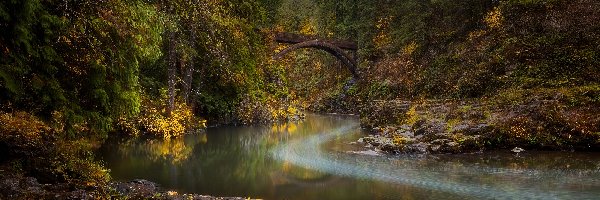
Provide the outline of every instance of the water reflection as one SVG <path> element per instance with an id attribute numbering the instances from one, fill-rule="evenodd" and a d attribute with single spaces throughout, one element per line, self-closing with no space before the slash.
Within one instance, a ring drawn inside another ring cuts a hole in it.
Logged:
<path id="1" fill-rule="evenodd" d="M 176 188 L 184 192 L 192 192 L 224 196 L 249 196 L 263 198 L 283 198 L 302 197 L 305 190 L 314 190 L 323 192 L 327 185 L 334 184 L 342 177 L 336 177 L 316 171 L 294 166 L 288 162 L 275 160 L 271 157 L 270 150 L 277 146 L 290 140 L 300 139 L 312 134 L 335 127 L 354 119 L 346 117 L 334 117 L 314 116 L 301 123 L 295 123 L 277 124 L 270 126 L 209 128 L 204 134 L 190 135 L 183 138 L 162 141 L 158 140 L 147 141 L 130 140 L 105 145 L 102 149 L 103 158 L 110 169 L 113 177 L 124 180 L 139 178 L 149 179 L 169 188 Z"/>
<path id="2" fill-rule="evenodd" d="M 181 165 L 183 161 L 187 160 L 190 156 L 192 152 L 192 146 L 188 144 L 187 146 L 184 138 L 171 138 L 173 139 L 157 140 L 149 140 L 145 141 L 131 140 L 121 141 L 116 147 L 121 157 L 129 158 L 134 157 L 143 157 L 155 162 L 163 162 L 170 163 L 174 165 Z M 207 138 L 206 134 L 200 134 L 198 139 L 200 143 L 207 143 Z"/>
<path id="3" fill-rule="evenodd" d="M 174 188 L 180 191 L 221 196 L 246 196 L 269 199 L 483 199 L 487 198 L 502 199 L 536 198 L 540 199 L 573 198 L 581 199 L 600 197 L 600 154 L 570 153 L 527 152 L 518 156 L 504 152 L 491 152 L 486 154 L 394 157 L 361 155 L 346 153 L 358 147 L 348 144 L 362 134 L 354 117 L 309 115 L 306 121 L 299 123 L 278 124 L 270 126 L 209 128 L 206 133 L 188 136 L 178 139 L 162 141 L 129 141 L 110 143 L 101 148 L 103 157 L 115 178 L 125 180 L 140 178 L 148 179 L 168 188 Z"/>

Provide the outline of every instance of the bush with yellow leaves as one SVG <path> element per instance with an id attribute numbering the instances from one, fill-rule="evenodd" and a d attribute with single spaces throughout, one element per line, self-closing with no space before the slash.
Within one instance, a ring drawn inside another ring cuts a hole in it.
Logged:
<path id="1" fill-rule="evenodd" d="M 159 137 L 169 138 L 174 137 L 182 136 L 186 131 L 194 128 L 203 124 L 199 119 L 196 119 L 192 112 L 191 108 L 184 103 L 176 103 L 175 108 L 168 116 L 165 109 L 160 109 L 156 107 L 149 107 L 145 109 L 142 115 L 139 120 L 140 125 L 143 130 L 152 135 Z"/>
<path id="2" fill-rule="evenodd" d="M 19 111 L 4 113 L 0 112 L 0 149 L 4 150 L 2 157 L 2 161 L 15 164 L 21 167 L 17 170 L 23 170 L 23 172 L 38 179 L 40 182 L 53 183 L 73 183 L 77 185 L 105 185 L 110 178 L 105 168 L 93 158 L 91 150 L 93 148 L 89 140 L 73 140 L 66 137 L 60 124 L 62 119 L 58 111 L 53 113 L 52 127 L 37 117 L 27 112 Z M 55 126 L 58 122 L 59 126 Z"/>
<path id="3" fill-rule="evenodd" d="M 239 121 L 243 124 L 252 124 L 261 123 L 266 124 L 276 122 L 292 121 L 300 119 L 303 117 L 303 113 L 298 109 L 299 105 L 300 104 L 298 100 L 291 100 L 286 102 L 282 101 L 269 97 L 264 101 L 253 99 L 246 97 L 241 102 L 236 114 Z"/>
<path id="4" fill-rule="evenodd" d="M 147 134 L 154 137 L 169 138 L 178 137 L 184 135 L 187 131 L 204 128 L 206 127 L 206 120 L 200 119 L 194 115 L 192 107 L 182 102 L 178 101 L 175 103 L 175 107 L 170 114 L 166 111 L 167 99 L 162 97 L 160 100 L 156 100 L 142 99 L 142 107 L 140 115 L 132 119 L 128 119 L 123 117 L 119 119 L 117 124 L 121 132 L 134 136 L 139 136 L 142 134 Z"/>
<path id="5" fill-rule="evenodd" d="M 34 151 L 38 151 L 46 145 L 43 145 L 44 141 L 54 140 L 52 137 L 52 129 L 45 123 L 34 116 L 26 112 L 18 111 L 19 112 L 5 113 L 0 113 L 0 143 L 7 146 L 11 151 L 7 152 L 10 154 L 19 154 Z M 7 155 L 11 157 L 15 155 Z"/>

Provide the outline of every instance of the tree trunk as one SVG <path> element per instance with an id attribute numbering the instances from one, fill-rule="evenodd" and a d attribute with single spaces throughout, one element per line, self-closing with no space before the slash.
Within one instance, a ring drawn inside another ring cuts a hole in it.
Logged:
<path id="1" fill-rule="evenodd" d="M 194 67 L 195 62 L 194 61 L 194 57 L 191 57 L 189 61 L 186 63 L 183 88 L 183 97 L 188 106 L 191 102 L 190 96 L 192 87 Z M 194 30 L 192 30 L 191 33 L 191 40 L 190 44 L 195 47 L 195 42 L 196 36 Z"/>
<path id="2" fill-rule="evenodd" d="M 169 31 L 168 35 L 169 39 L 168 58 L 168 90 L 169 100 L 167 110 L 167 115 L 170 116 L 175 107 L 175 97 L 176 93 L 175 89 L 176 83 L 176 64 L 175 43 L 175 35 L 174 31 Z"/>

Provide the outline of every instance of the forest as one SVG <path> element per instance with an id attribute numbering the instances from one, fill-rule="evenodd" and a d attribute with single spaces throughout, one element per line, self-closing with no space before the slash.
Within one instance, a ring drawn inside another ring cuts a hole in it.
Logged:
<path id="1" fill-rule="evenodd" d="M 267 126 L 286 123 L 302 123 L 307 113 L 357 114 L 361 128 L 367 132 L 358 140 L 385 155 L 412 154 L 457 154 L 494 150 L 526 150 L 593 152 L 600 150 L 600 18 L 600 2 L 593 0 L 321 0 L 1 0 L 0 6 L 0 152 L 0 199 L 179 199 L 169 192 L 151 192 L 145 195 L 120 193 L 108 167 L 96 153 L 100 147 L 116 138 L 140 138 L 153 141 L 168 141 L 220 127 L 249 126 Z M 291 45 L 275 42 L 276 33 L 292 33 L 307 36 L 356 42 L 358 49 L 354 54 L 357 62 L 357 77 L 339 60 L 327 52 L 309 48 L 293 51 L 279 60 L 272 57 Z M 185 195 L 180 198 L 205 198 Z"/>

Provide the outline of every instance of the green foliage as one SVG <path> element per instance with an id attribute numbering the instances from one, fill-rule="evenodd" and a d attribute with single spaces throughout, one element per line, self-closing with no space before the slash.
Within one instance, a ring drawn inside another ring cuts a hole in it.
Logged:
<path id="1" fill-rule="evenodd" d="M 182 85 L 181 94 L 187 86 L 191 97 L 185 96 L 187 103 L 196 108 L 197 113 L 218 121 L 222 118 L 235 118 L 235 111 L 242 98 L 248 95 L 257 96 L 256 101 L 265 101 L 265 90 L 272 90 L 276 96 L 286 95 L 285 89 L 280 91 L 264 75 L 263 66 L 268 66 L 265 42 L 262 33 L 255 31 L 258 26 L 264 23 L 267 13 L 260 3 L 254 0 L 200 1 L 136 1 L 112 0 L 99 2 L 91 1 L 67 1 L 63 2 L 27 0 L 0 2 L 0 29 L 4 30 L 0 36 L 0 50 L 2 58 L 0 62 L 0 104 L 31 112 L 49 121 L 53 112 L 63 113 L 64 131 L 71 136 L 82 136 L 88 133 L 101 137 L 114 130 L 115 124 L 122 118 L 131 119 L 143 112 L 141 102 L 144 94 L 159 96 L 159 90 L 166 88 L 168 84 L 167 69 L 172 66 L 177 68 L 175 85 Z M 174 44 L 173 53 L 174 59 L 169 58 L 170 44 Z"/>
<path id="2" fill-rule="evenodd" d="M 51 103 L 57 105 L 64 104 L 65 100 L 62 89 L 55 81 L 54 77 L 61 59 L 52 46 L 58 35 L 56 30 L 62 27 L 63 21 L 57 16 L 50 14 L 39 1 L 33 0 L 25 1 L 9 1 L 0 3 L 0 27 L 3 31 L 0 35 L 0 49 L 2 58 L 0 62 L 0 74 L 1 80 L 0 91 L 3 95 L 0 98 L 0 102 L 5 103 L 13 99 L 23 101 L 28 101 L 28 103 Z M 41 109 L 53 109 L 47 105 Z M 29 96 L 39 97 L 34 99 Z M 24 95 L 25 92 L 32 95 Z"/>
<path id="3" fill-rule="evenodd" d="M 137 118 L 165 100 L 156 97 L 169 88 L 172 95 L 167 104 L 175 102 L 216 124 L 238 121 L 244 123 L 285 120 L 298 113 L 297 109 L 319 101 L 341 102 L 349 97 L 363 100 L 403 98 L 466 98 L 491 96 L 513 104 L 529 101 L 534 98 L 556 99 L 570 106 L 592 105 L 600 102 L 597 85 L 600 78 L 600 37 L 597 11 L 600 4 L 587 0 L 484 0 L 431 1 L 345 0 L 336 1 L 314 0 L 279 0 L 167 1 L 115 0 L 99 1 L 12 0 L 0 2 L 0 101 L 3 111 L 22 110 L 58 127 L 69 137 L 93 136 L 102 138 L 115 129 L 117 123 Z M 299 52 L 276 63 L 270 57 L 275 48 L 271 46 L 273 30 L 358 41 L 361 78 L 357 85 L 348 85 L 350 73 L 328 54 L 308 50 Z M 171 117 L 171 109 L 155 115 L 167 122 Z M 141 99 L 148 99 L 148 104 L 144 105 Z"/>
<path id="4" fill-rule="evenodd" d="M 17 108 L 28 110 L 49 120 L 50 113 L 57 111 L 68 113 L 65 130 L 73 136 L 84 134 L 74 125 L 83 124 L 90 127 L 85 129 L 96 135 L 103 137 L 110 131 L 114 120 L 120 116 L 133 116 L 140 112 L 140 99 L 138 77 L 140 60 L 150 63 L 159 58 L 160 30 L 154 7 L 140 2 L 108 1 L 101 4 L 92 4 L 84 2 L 65 2 L 63 6 L 51 1 L 2 2 L 2 20 L 1 25 L 3 30 L 13 30 L 3 32 L 0 42 L 4 53 L 0 65 L 5 66 L 0 74 L 5 83 L 0 88 L 3 94 L 1 98 L 2 104 L 11 104 Z"/>
<path id="5" fill-rule="evenodd" d="M 388 84 L 384 82 L 385 83 L 383 83 L 376 82 L 370 85 L 368 92 L 368 97 L 375 99 L 379 99 L 389 97 L 387 96 L 391 95 L 390 93 Z"/>
<path id="6" fill-rule="evenodd" d="M 596 84 L 600 74 L 597 67 L 600 63 L 597 57 L 599 36 L 597 32 L 598 24 L 593 22 L 599 19 L 595 14 L 599 4 L 588 1 L 572 1 L 558 0 L 540 1 L 536 0 L 484 1 L 463 0 L 457 1 L 366 1 L 347 0 L 320 2 L 317 7 L 320 12 L 318 33 L 327 33 L 336 38 L 350 38 L 358 40 L 362 62 L 361 71 L 366 74 L 367 84 L 361 86 L 364 97 L 372 97 L 372 83 L 388 83 L 387 90 L 397 98 L 429 97 L 434 98 L 468 98 L 492 95 L 505 88 L 516 88 L 523 89 L 569 87 Z"/>

